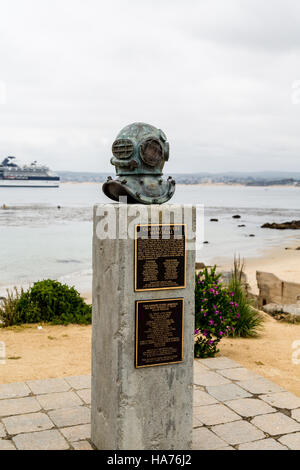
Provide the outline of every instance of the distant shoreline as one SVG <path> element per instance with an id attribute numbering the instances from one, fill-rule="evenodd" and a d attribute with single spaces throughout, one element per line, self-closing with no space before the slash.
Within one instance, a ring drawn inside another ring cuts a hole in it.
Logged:
<path id="1" fill-rule="evenodd" d="M 251 185 L 240 183 L 225 183 L 221 182 L 209 183 L 179 183 L 175 183 L 179 186 L 189 186 L 212 187 L 236 187 L 259 188 L 295 188 L 300 189 L 300 184 L 275 184 L 269 185 L 259 184 Z M 100 182 L 92 181 L 61 181 L 61 184 L 77 184 L 84 185 L 82 184 L 91 185 L 100 185 L 104 183 L 104 181 L 98 181 Z"/>

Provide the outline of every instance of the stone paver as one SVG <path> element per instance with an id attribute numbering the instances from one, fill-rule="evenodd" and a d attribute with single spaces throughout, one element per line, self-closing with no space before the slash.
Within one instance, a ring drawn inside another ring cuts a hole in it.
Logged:
<path id="1" fill-rule="evenodd" d="M 51 421 L 46 414 L 40 412 L 36 413 L 31 413 L 23 415 L 18 415 L 2 419 L 4 424 L 7 430 L 8 434 L 13 435 L 22 433 L 39 431 L 44 430 L 50 429 L 54 427 L 54 425 Z"/>
<path id="2" fill-rule="evenodd" d="M 201 359 L 200 363 L 210 368 L 211 369 L 219 370 L 230 369 L 236 367 L 240 367 L 242 366 L 238 363 L 226 357 L 217 357 L 215 358 Z"/>
<path id="3" fill-rule="evenodd" d="M 251 393 L 256 394 L 265 394 L 283 391 L 285 390 L 283 388 L 267 379 L 261 377 L 261 378 L 249 380 L 241 381 L 238 382 L 238 386 L 239 385 L 246 390 Z"/>
<path id="4" fill-rule="evenodd" d="M 0 451 L 5 450 L 16 450 L 14 444 L 9 440 L 0 439 Z"/>
<path id="5" fill-rule="evenodd" d="M 39 395 L 36 397 L 43 409 L 48 410 L 63 408 L 67 408 L 75 406 L 79 406 L 83 404 L 82 400 L 79 398 L 75 392 L 59 392 L 57 393 L 53 393 L 49 394 Z"/>
<path id="6" fill-rule="evenodd" d="M 221 376 L 221 375 L 211 371 L 203 372 L 195 371 L 194 374 L 194 382 L 196 385 L 205 386 L 215 386 L 225 384 L 230 384 L 229 380 Z"/>
<path id="7" fill-rule="evenodd" d="M 240 420 L 240 416 L 235 413 L 222 404 L 217 404 L 213 405 L 198 407 L 194 411 L 195 416 L 204 424 L 209 426 L 214 425 Z"/>
<path id="8" fill-rule="evenodd" d="M 219 357 L 194 361 L 194 383 L 193 448 L 201 450 L 277 450 L 300 449 L 300 399 L 272 382 L 255 374 L 239 364 L 225 357 Z M 0 385 L 0 450 L 19 449 L 38 450 L 55 449 L 93 450 L 90 438 L 91 377 L 86 375 L 54 379 L 38 380 L 21 383 Z"/>
<path id="9" fill-rule="evenodd" d="M 28 386 L 24 383 L 21 382 L 19 383 L 4 384 L 0 385 L 0 400 L 2 399 L 15 398 L 24 397 L 28 396 L 31 392 L 31 391 Z"/>
<path id="10" fill-rule="evenodd" d="M 262 430 L 270 435 L 275 436 L 287 433 L 291 433 L 293 432 L 300 431 L 300 424 L 295 421 L 282 413 L 279 412 L 266 415 L 261 415 L 254 418 L 251 422 L 256 426 Z"/>
<path id="11" fill-rule="evenodd" d="M 210 429 L 214 432 L 227 443 L 233 445 L 240 444 L 253 441 L 262 439 L 265 437 L 264 433 L 259 430 L 249 423 L 241 420 L 236 422 L 219 425 L 215 426 Z"/>
<path id="12" fill-rule="evenodd" d="M 271 438 L 267 439 L 265 439 L 258 441 L 248 443 L 239 445 L 239 450 L 287 450 L 287 447 L 281 444 L 275 440 Z"/>
<path id="13" fill-rule="evenodd" d="M 251 371 L 247 369 L 242 367 L 238 368 L 236 366 L 236 368 L 217 371 L 219 373 L 225 377 L 232 380 L 238 381 L 251 380 L 259 378 L 259 375 L 258 375 Z"/>
<path id="14" fill-rule="evenodd" d="M 82 375 L 84 376 L 80 376 L 66 377 L 65 380 L 70 386 L 76 390 L 86 389 L 91 388 L 91 376 L 89 375 Z"/>
<path id="15" fill-rule="evenodd" d="M 31 381 L 27 381 L 27 384 L 30 388 L 34 394 L 38 395 L 43 394 L 47 394 L 57 392 L 64 392 L 70 390 L 70 385 L 63 379 L 56 378 L 56 379 L 52 378 L 54 379 L 39 380 Z"/>
<path id="16" fill-rule="evenodd" d="M 90 409 L 86 407 L 82 406 L 72 407 L 73 408 L 61 409 L 48 412 L 50 418 L 55 424 L 56 426 L 61 427 L 73 426 L 81 424 L 86 424 L 90 422 Z"/>
<path id="17" fill-rule="evenodd" d="M 14 437 L 13 440 L 18 450 L 62 450 L 69 449 L 69 445 L 59 431 L 55 430 L 51 430 L 47 431 L 35 432 L 32 433 L 20 434 Z"/>
<path id="18" fill-rule="evenodd" d="M 199 390 L 195 389 L 197 390 L 194 390 L 193 403 L 194 407 L 209 405 L 213 404 L 218 403 L 218 400 L 213 397 L 207 393 L 203 391 Z"/>
<path id="19" fill-rule="evenodd" d="M 0 417 L 2 417 L 14 415 L 34 412 L 39 411 L 41 407 L 36 398 L 32 397 L 27 397 L 23 398 L 10 399 L 0 400 Z"/>
<path id="20" fill-rule="evenodd" d="M 225 442 L 208 429 L 204 428 L 200 428 L 198 429 L 194 429 L 193 432 L 193 449 L 196 450 L 215 450 L 221 448 L 226 447 L 226 442 Z"/>
<path id="21" fill-rule="evenodd" d="M 91 431 L 90 424 L 85 424 L 83 425 L 71 426 L 69 427 L 59 429 L 67 440 L 73 442 L 88 439 L 91 437 Z"/>
<path id="22" fill-rule="evenodd" d="M 204 372 L 208 372 L 210 369 L 203 364 L 202 361 L 203 360 L 195 360 L 194 363 L 194 372 L 198 372 L 200 371 Z"/>
<path id="23" fill-rule="evenodd" d="M 92 446 L 91 445 L 88 441 L 84 440 L 84 441 L 75 442 L 71 443 L 75 451 L 76 450 L 93 450 Z"/>
<path id="24" fill-rule="evenodd" d="M 276 410 L 261 400 L 254 398 L 242 398 L 244 399 L 239 399 L 226 402 L 226 405 L 240 415 L 244 417 L 253 417 L 258 415 L 270 413 L 274 413 Z"/>
<path id="25" fill-rule="evenodd" d="M 194 414 L 193 417 L 193 428 L 199 427 L 203 426 L 203 424 L 198 417 Z"/>
<path id="26" fill-rule="evenodd" d="M 6 437 L 6 432 L 4 427 L 3 424 L 0 423 L 0 438 Z"/>
<path id="27" fill-rule="evenodd" d="M 282 444 L 288 447 L 289 449 L 294 450 L 300 450 L 300 432 L 292 434 L 288 434 L 286 435 L 281 437 L 279 440 Z"/>
<path id="28" fill-rule="evenodd" d="M 299 422 L 300 422 L 300 409 L 294 409 L 296 410 L 292 410 L 291 414 L 293 419 L 294 419 Z"/>
<path id="29" fill-rule="evenodd" d="M 91 390 L 89 389 L 82 389 L 84 390 L 79 390 L 76 392 L 84 403 L 89 404 L 91 404 Z"/>
<path id="30" fill-rule="evenodd" d="M 223 385 L 208 387 L 207 388 L 208 393 L 210 394 L 218 400 L 224 402 L 240 398 L 244 398 L 251 397 L 251 394 L 250 394 L 246 391 L 237 385 L 232 383 L 231 383 Z"/>
<path id="31" fill-rule="evenodd" d="M 272 406 L 283 409 L 288 409 L 290 410 L 295 409 L 300 407 L 300 398 L 296 396 L 289 392 L 285 391 L 286 392 L 275 393 L 267 395 L 262 395 L 260 398 L 271 405 Z"/>

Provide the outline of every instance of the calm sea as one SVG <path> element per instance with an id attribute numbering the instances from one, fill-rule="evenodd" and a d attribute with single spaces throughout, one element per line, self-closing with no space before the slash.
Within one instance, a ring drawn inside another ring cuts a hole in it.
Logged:
<path id="1" fill-rule="evenodd" d="M 75 286 L 82 292 L 91 291 L 92 207 L 94 203 L 110 202 L 102 193 L 100 184 L 73 184 L 67 183 L 57 189 L 25 188 L 0 188 L 0 208 L 5 205 L 6 209 L 0 209 L 0 294 L 8 287 L 26 285 L 40 279 L 49 278 L 58 279 Z M 210 243 L 198 246 L 197 259 L 206 263 L 231 258 L 237 253 L 246 258 L 260 255 L 266 248 L 282 244 L 288 246 L 298 239 L 300 244 L 300 234 L 296 231 L 282 231 L 262 229 L 261 225 L 266 222 L 276 222 L 295 219 L 300 220 L 300 188 L 282 187 L 204 186 L 178 185 L 172 202 L 186 204 L 203 204 L 205 217 L 204 228 L 204 240 Z M 231 217 L 237 213 L 242 217 L 236 220 Z M 219 222 L 211 222 L 210 218 L 217 218 Z M 248 237 L 251 233 L 256 237 Z"/>

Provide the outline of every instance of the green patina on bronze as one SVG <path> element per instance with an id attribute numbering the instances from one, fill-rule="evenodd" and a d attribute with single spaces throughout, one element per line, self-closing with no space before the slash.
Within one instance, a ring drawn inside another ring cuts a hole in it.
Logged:
<path id="1" fill-rule="evenodd" d="M 163 178 L 162 171 L 165 163 L 169 158 L 169 144 L 163 131 L 145 123 L 133 123 L 123 128 L 117 136 L 112 146 L 113 157 L 111 159 L 111 164 L 115 166 L 117 178 L 108 177 L 102 188 L 104 193 L 110 198 L 116 201 L 121 197 L 127 196 L 127 203 L 157 204 L 161 204 L 166 202 L 171 199 L 175 191 L 175 180 L 170 177 L 167 180 Z"/>

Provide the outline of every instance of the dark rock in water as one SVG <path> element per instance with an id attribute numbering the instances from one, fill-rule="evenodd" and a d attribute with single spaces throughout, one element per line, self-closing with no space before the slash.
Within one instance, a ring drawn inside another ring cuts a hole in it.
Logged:
<path id="1" fill-rule="evenodd" d="M 237 226 L 239 227 L 246 227 L 246 225 L 242 224 L 240 225 Z"/>
<path id="2" fill-rule="evenodd" d="M 297 247 L 296 250 L 299 251 L 300 251 L 300 247 Z"/>
<path id="3" fill-rule="evenodd" d="M 204 269 L 206 266 L 203 262 L 196 262 L 195 265 L 195 269 L 198 270 Z"/>
<path id="4" fill-rule="evenodd" d="M 249 234 L 249 237 L 255 237 L 255 234 Z"/>
<path id="5" fill-rule="evenodd" d="M 242 217 L 239 215 L 233 215 L 232 218 L 236 219 L 240 219 Z"/>
<path id="6" fill-rule="evenodd" d="M 300 220 L 294 220 L 294 221 L 279 223 L 266 223 L 260 227 L 262 228 L 266 228 L 282 230 L 290 229 L 291 230 L 295 230 L 300 229 Z"/>
<path id="7" fill-rule="evenodd" d="M 212 222 L 218 222 L 219 220 L 220 219 L 213 218 L 209 220 Z"/>
<path id="8" fill-rule="evenodd" d="M 204 241 L 203 244 L 209 244 L 209 241 Z"/>

